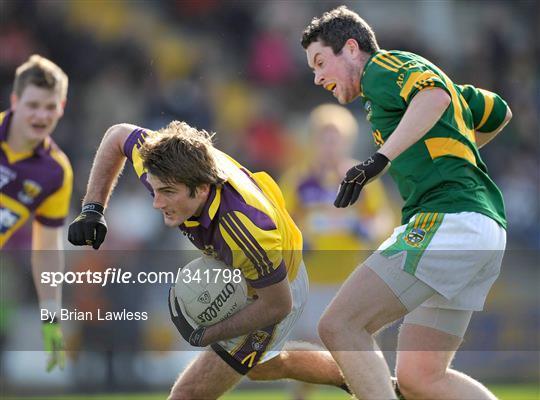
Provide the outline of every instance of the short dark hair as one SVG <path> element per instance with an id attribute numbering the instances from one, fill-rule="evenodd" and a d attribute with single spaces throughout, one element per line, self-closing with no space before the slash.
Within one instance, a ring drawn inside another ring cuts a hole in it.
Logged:
<path id="1" fill-rule="evenodd" d="M 184 122 L 172 121 L 169 125 L 149 136 L 141 148 L 140 152 L 143 164 L 147 171 L 165 183 L 171 184 L 180 183 L 184 184 L 189 188 L 191 197 L 195 197 L 195 191 L 198 186 L 203 184 L 218 185 L 225 183 L 225 177 L 218 167 L 213 154 L 215 150 L 212 144 L 212 135 L 204 130 L 198 130 Z"/>
<path id="2" fill-rule="evenodd" d="M 375 35 L 371 27 L 356 13 L 350 10 L 345 6 L 341 6 L 330 11 L 326 12 L 320 17 L 314 17 L 303 33 L 301 43 L 304 49 L 308 48 L 310 44 L 317 41 L 321 41 L 325 46 L 330 46 L 335 54 L 339 53 L 348 39 L 355 39 L 358 43 L 360 50 L 373 55 L 379 48 Z"/>
<path id="3" fill-rule="evenodd" d="M 34 54 L 23 64 L 19 66 L 16 70 L 13 88 L 14 93 L 20 98 L 25 88 L 30 85 L 34 85 L 41 88 L 58 91 L 61 95 L 63 101 L 67 98 L 68 78 L 63 70 L 51 61 L 39 55 Z"/>

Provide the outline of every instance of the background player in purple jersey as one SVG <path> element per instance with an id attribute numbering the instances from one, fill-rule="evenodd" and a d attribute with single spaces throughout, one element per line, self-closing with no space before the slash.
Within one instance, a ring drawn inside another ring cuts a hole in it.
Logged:
<path id="1" fill-rule="evenodd" d="M 32 231 L 32 270 L 40 307 L 50 313 L 59 312 L 61 305 L 61 286 L 52 287 L 40 284 L 40 274 L 44 271 L 60 271 L 64 269 L 62 227 L 67 216 L 72 189 L 72 170 L 68 159 L 50 137 L 63 114 L 67 96 L 68 78 L 60 68 L 50 61 L 38 55 L 32 55 L 29 60 L 17 68 L 11 96 L 11 108 L 0 114 L 0 247 L 4 247 L 13 233 L 33 216 Z M 57 365 L 62 369 L 64 365 L 63 338 L 58 322 L 50 318 L 42 318 L 44 346 L 49 355 L 46 368 L 48 372 Z"/>
<path id="2" fill-rule="evenodd" d="M 347 389 L 341 373 L 329 353 L 307 344 L 287 343 L 287 336 L 304 308 L 308 290 L 307 277 L 302 258 L 302 235 L 287 212 L 278 185 L 265 173 L 251 173 L 227 155 L 214 148 L 209 133 L 194 128 L 183 122 L 174 121 L 156 133 L 125 123 L 111 127 L 104 136 L 94 161 L 81 213 L 69 227 L 69 241 L 76 245 L 91 245 L 97 250 L 108 232 L 103 213 L 117 178 L 127 158 L 131 162 L 140 180 L 153 195 L 153 206 L 162 212 L 165 225 L 179 227 L 197 248 L 241 270 L 248 284 L 249 294 L 256 300 L 229 318 L 207 328 L 196 326 L 185 317 L 174 296 L 169 296 L 169 307 L 172 319 L 184 339 L 194 346 L 211 346 L 211 350 L 202 352 L 190 366 L 183 371 L 171 391 L 170 399 L 201 398 L 217 398 L 238 383 L 244 375 L 254 380 L 296 379 L 312 383 L 331 385 Z"/>

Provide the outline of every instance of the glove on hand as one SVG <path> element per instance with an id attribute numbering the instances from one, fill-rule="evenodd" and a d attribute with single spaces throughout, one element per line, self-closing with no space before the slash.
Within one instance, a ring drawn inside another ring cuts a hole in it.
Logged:
<path id="1" fill-rule="evenodd" d="M 338 208 L 344 208 L 355 203 L 356 202 L 363 187 L 377 177 L 386 171 L 386 169 L 391 165 L 389 159 L 381 153 L 375 152 L 370 158 L 348 170 L 345 177 L 341 183 L 337 196 L 333 205 Z"/>
<path id="2" fill-rule="evenodd" d="M 71 244 L 79 246 L 86 245 L 91 245 L 94 249 L 98 249 L 103 242 L 107 232 L 107 225 L 103 213 L 104 209 L 103 205 L 96 203 L 87 203 L 82 208 L 82 210 L 78 217 L 69 225 L 68 234 L 68 239 Z"/>

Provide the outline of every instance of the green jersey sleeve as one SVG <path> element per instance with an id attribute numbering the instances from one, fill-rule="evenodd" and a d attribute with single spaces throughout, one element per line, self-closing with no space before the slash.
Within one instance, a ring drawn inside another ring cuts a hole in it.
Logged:
<path id="1" fill-rule="evenodd" d="M 492 92 L 482 89 L 477 88 L 471 85 L 459 85 L 458 87 L 463 97 L 469 106 L 472 113 L 474 124 L 474 130 L 481 132 L 493 132 L 502 124 L 506 116 L 508 108 L 507 103 L 498 95 Z"/>

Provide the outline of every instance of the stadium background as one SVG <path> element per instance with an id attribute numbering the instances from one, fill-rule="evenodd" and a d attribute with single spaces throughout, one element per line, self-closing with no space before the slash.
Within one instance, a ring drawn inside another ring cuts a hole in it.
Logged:
<path id="1" fill-rule="evenodd" d="M 415 51 L 441 66 L 454 81 L 483 87 L 501 94 L 511 105 L 515 117 L 502 136 L 481 151 L 485 161 L 504 194 L 509 221 L 509 245 L 502 276 L 489 297 L 487 310 L 473 319 L 465 352 L 456 358 L 456 366 L 489 383 L 526 383 L 538 386 L 540 206 L 539 85 L 539 5 L 537 1 L 488 2 L 436 1 L 333 2 L 277 1 L 266 2 L 201 0 L 197 1 L 29 1 L 1 0 L 0 70 L 2 110 L 8 108 L 14 68 L 35 52 L 54 60 L 71 78 L 66 113 L 53 136 L 71 160 L 75 174 L 72 217 L 78 212 L 93 156 L 105 129 L 114 123 L 129 122 L 156 129 L 173 119 L 187 120 L 192 125 L 218 132 L 217 145 L 253 170 L 266 170 L 277 178 L 300 158 L 305 147 L 307 113 L 316 105 L 335 100 L 314 84 L 299 41 L 301 31 L 313 16 L 344 2 L 362 15 L 373 27 L 382 48 Z M 65 372 L 44 373 L 44 358 L 40 352 L 16 351 L 21 341 L 40 343 L 35 296 L 26 264 L 2 275 L 2 290 L 16 290 L 17 307 L 2 317 L 2 392 L 17 394 L 166 390 L 191 353 L 159 351 L 100 351 L 72 352 Z M 136 182 L 133 172 L 127 170 L 112 200 L 107 216 L 110 229 L 106 248 L 125 251 L 190 249 L 179 232 L 164 228 L 143 187 Z M 171 349 L 185 348 L 164 314 L 162 325 L 126 327 L 125 340 L 136 347 L 139 342 L 152 340 L 170 344 Z M 362 159 L 375 149 L 359 102 L 348 106 L 358 119 L 361 131 L 355 156 Z M 122 302 L 141 301 L 139 293 L 113 294 L 103 291 L 84 301 L 101 301 L 120 296 Z M 162 289 L 145 294 L 144 298 L 157 313 L 165 313 Z M 28 228 L 11 241 L 11 248 L 28 248 Z M 67 332 L 67 340 L 82 340 L 82 327 Z M 388 180 L 383 181 L 396 204 L 400 204 L 393 187 Z M 380 338 L 391 343 L 395 330 Z M 101 341 L 99 336 L 84 339 Z"/>

